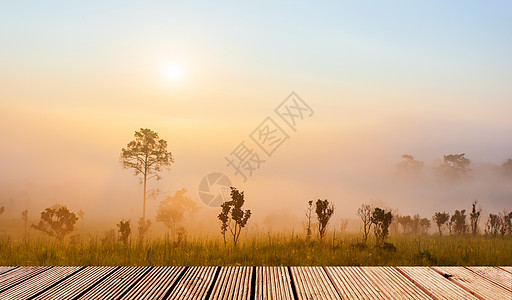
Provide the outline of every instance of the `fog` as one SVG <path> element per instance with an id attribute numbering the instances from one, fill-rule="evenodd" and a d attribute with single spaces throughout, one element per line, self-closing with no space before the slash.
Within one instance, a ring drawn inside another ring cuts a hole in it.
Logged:
<path id="1" fill-rule="evenodd" d="M 340 218 L 356 219 L 357 208 L 363 203 L 371 203 L 392 209 L 401 214 L 418 214 L 430 218 L 435 211 L 452 212 L 456 209 L 470 209 L 471 202 L 477 200 L 485 215 L 506 209 L 511 211 L 512 177 L 504 171 L 502 165 L 510 156 L 508 152 L 512 147 L 510 128 L 489 122 L 455 121 L 412 116 L 399 118 L 383 117 L 379 119 L 333 122 L 336 113 L 319 108 L 310 119 L 304 119 L 296 132 L 290 132 L 290 138 L 284 143 L 244 182 L 242 176 L 234 176 L 234 170 L 226 165 L 224 158 L 252 131 L 250 124 L 235 129 L 214 120 L 199 122 L 170 122 L 163 125 L 158 122 L 142 122 L 141 127 L 150 127 L 169 143 L 168 150 L 172 152 L 175 160 L 169 171 L 163 171 L 161 181 L 149 181 L 148 189 L 159 189 L 160 193 L 147 201 L 148 217 L 154 222 L 153 230 L 163 227 L 154 221 L 159 201 L 185 187 L 188 196 L 202 208 L 194 215 L 186 217 L 186 225 L 195 233 L 214 233 L 219 225 L 216 215 L 220 212 L 220 207 L 211 207 L 202 202 L 198 193 L 198 185 L 203 176 L 211 172 L 225 173 L 238 189 L 245 191 L 247 208 L 253 212 L 249 227 L 256 231 L 301 231 L 308 200 L 329 199 L 336 207 L 332 228 L 337 228 Z M 132 170 L 123 169 L 119 161 L 120 151 L 133 137 L 136 126 L 123 126 L 122 121 L 109 125 L 109 118 L 86 116 L 75 118 L 67 113 L 46 115 L 32 111 L 32 115 L 3 118 L 0 125 L 10 130 L 4 130 L 1 161 L 0 205 L 6 207 L 3 220 L 18 220 L 22 210 L 28 209 L 30 222 L 35 222 L 43 209 L 57 203 L 68 206 L 72 211 L 84 210 L 86 223 L 92 228 L 111 228 L 122 219 L 139 220 L 142 210 L 142 188 Z M 439 175 L 436 169 L 442 162 L 443 155 L 463 153 L 471 160 L 470 171 L 461 180 L 449 180 Z M 413 172 L 401 171 L 397 166 L 405 153 L 424 163 L 423 167 Z M 357 230 L 357 223 L 351 221 L 350 230 Z M 259 123 L 257 118 L 251 118 L 255 128 Z"/>
<path id="2" fill-rule="evenodd" d="M 357 208 L 363 203 L 375 203 L 403 214 L 416 214 L 430 218 L 435 211 L 469 210 L 474 199 L 481 205 L 483 215 L 512 208 L 512 179 L 502 172 L 502 164 L 512 157 L 512 91 L 510 83 L 512 65 L 510 4 L 414 3 L 404 8 L 402 3 L 342 3 L 274 2 L 258 5 L 211 2 L 196 4 L 167 2 L 150 5 L 135 3 L 123 5 L 89 1 L 79 4 L 27 5 L 13 1 L 0 10 L 0 83 L 0 206 L 6 207 L 0 221 L 10 223 L 21 222 L 21 211 L 28 209 L 30 223 L 35 223 L 44 208 L 59 203 L 76 212 L 80 209 L 86 212 L 83 226 L 97 230 L 111 229 L 122 219 L 131 219 L 133 225 L 142 215 L 142 187 L 133 171 L 121 168 L 120 153 L 139 128 L 150 128 L 166 141 L 175 161 L 169 170 L 162 171 L 162 180 L 148 182 L 148 189 L 161 191 L 147 201 L 147 212 L 155 230 L 163 226 L 154 221 L 159 202 L 184 187 L 202 209 L 186 219 L 191 232 L 217 232 L 219 208 L 204 204 L 197 193 L 200 181 L 208 173 L 219 172 L 228 176 L 235 187 L 245 192 L 245 207 L 253 211 L 249 226 L 260 231 L 301 231 L 308 200 L 327 199 L 335 205 L 333 229 L 341 218 L 356 219 Z M 268 157 L 251 140 L 250 135 L 269 116 L 284 129 L 289 138 Z M 225 160 L 243 140 L 266 161 L 244 181 Z M 435 174 L 445 155 L 465 153 L 471 163 L 467 177 L 450 182 Z M 292 129 L 282 121 L 275 111 L 293 90 L 310 108 Z M 403 173 L 396 167 L 405 153 L 424 163 L 415 173 Z M 169 65 L 179 69 L 169 76 Z M 359 230 L 355 222 L 350 230 Z"/>

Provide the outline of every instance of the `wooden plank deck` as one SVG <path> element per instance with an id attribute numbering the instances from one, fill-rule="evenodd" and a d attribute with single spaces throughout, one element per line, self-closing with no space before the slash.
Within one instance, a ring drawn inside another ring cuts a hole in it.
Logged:
<path id="1" fill-rule="evenodd" d="M 398 267 L 399 270 L 412 281 L 423 287 L 430 295 L 440 300 L 458 299 L 471 300 L 478 299 L 469 292 L 457 285 L 452 283 L 450 280 L 430 268 L 420 267 Z"/>
<path id="2" fill-rule="evenodd" d="M 15 285 L 1 294 L 1 299 L 26 299 L 36 295 L 42 292 L 63 280 L 70 275 L 80 270 L 80 267 L 52 267 L 46 271 L 38 274 L 22 282 Z"/>
<path id="3" fill-rule="evenodd" d="M 441 273 L 454 283 L 457 284 L 465 289 L 474 293 L 474 295 L 482 299 L 512 299 L 512 292 L 493 282 L 465 268 L 457 267 L 432 267 L 436 270 Z"/>
<path id="4" fill-rule="evenodd" d="M 509 273 L 499 268 L 491 267 L 468 267 L 468 269 L 487 279 L 496 283 L 502 286 L 508 290 L 512 292 L 512 274 Z"/>
<path id="5" fill-rule="evenodd" d="M 270 299 L 281 299 L 290 300 L 294 299 L 291 279 L 288 268 L 284 267 L 256 267 L 255 290 L 255 300 Z"/>
<path id="6" fill-rule="evenodd" d="M 429 295 L 407 278 L 401 274 L 398 270 L 392 267 L 362 267 L 363 271 L 367 274 L 368 278 L 384 293 L 391 299 L 433 299 Z"/>
<path id="7" fill-rule="evenodd" d="M 176 266 L 164 267 L 0 267 L 0 299 L 249 299 L 431 299 L 512 299 L 512 267 L 361 267 L 180 267 Z"/>

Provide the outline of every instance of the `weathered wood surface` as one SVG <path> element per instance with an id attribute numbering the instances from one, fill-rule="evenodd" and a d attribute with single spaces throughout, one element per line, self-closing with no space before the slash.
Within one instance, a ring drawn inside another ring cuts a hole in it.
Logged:
<path id="1" fill-rule="evenodd" d="M 0 267 L 0 299 L 249 299 L 431 299 L 512 299 L 512 267 L 507 266 L 499 267 L 333 267 L 180 267 L 176 266 L 164 267 Z"/>
<path id="2" fill-rule="evenodd" d="M 294 299 L 291 278 L 287 267 L 270 267 L 256 267 L 255 292 L 255 299 L 259 300 L 266 299 L 281 299 L 290 300 Z"/>
<path id="3" fill-rule="evenodd" d="M 391 299 L 433 299 L 429 295 L 403 275 L 396 269 L 392 267 L 361 267 L 371 281 L 374 283 L 377 288 L 382 291 Z"/>
<path id="4" fill-rule="evenodd" d="M 447 300 L 452 299 L 466 299 L 471 300 L 478 299 L 469 292 L 457 285 L 452 283 L 450 280 L 430 268 L 420 267 L 398 267 L 399 270 L 412 281 L 423 287 L 431 295 L 440 300 L 445 299 Z"/>
<path id="5" fill-rule="evenodd" d="M 54 285 L 63 280 L 70 275 L 80 270 L 80 267 L 53 267 L 28 279 L 22 282 L 15 285 L 1 294 L 1 299 L 26 299 L 39 293 L 44 291 Z"/>
<path id="6" fill-rule="evenodd" d="M 508 290 L 512 292 L 512 274 L 505 271 L 499 268 L 491 267 L 467 267 L 472 271 L 483 277 L 496 283 L 502 286 Z"/>
<path id="7" fill-rule="evenodd" d="M 457 267 L 434 267 L 432 268 L 448 277 L 449 280 L 469 291 L 473 292 L 478 297 L 485 299 L 512 299 L 512 292 L 497 284 L 465 268 Z"/>

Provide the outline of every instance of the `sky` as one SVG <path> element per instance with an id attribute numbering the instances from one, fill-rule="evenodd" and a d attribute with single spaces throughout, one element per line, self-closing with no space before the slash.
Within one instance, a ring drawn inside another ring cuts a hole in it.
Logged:
<path id="1" fill-rule="evenodd" d="M 260 1 L 246 4 L 233 1 L 88 1 L 80 3 L 65 1 L 2 1 L 0 11 L 0 121 L 2 142 L 0 161 L 0 204 L 14 215 L 30 206 L 32 216 L 52 203 L 62 203 L 76 210 L 83 207 L 90 218 L 137 218 L 141 211 L 141 188 L 131 171 L 121 169 L 119 154 L 139 128 L 151 128 L 167 141 L 176 161 L 160 182 L 151 184 L 169 195 L 184 187 L 192 198 L 201 203 L 197 190 L 202 177 L 214 171 L 226 174 L 238 188 L 246 191 L 247 204 L 262 216 L 290 210 L 300 218 L 309 199 L 327 198 L 335 202 L 341 217 L 355 217 L 356 208 L 366 201 L 380 201 L 407 214 L 468 207 L 476 197 L 488 211 L 510 207 L 511 182 L 490 180 L 486 170 L 512 157 L 512 84 L 511 2 L 507 1 L 421 1 L 321 1 Z M 268 117 L 278 118 L 273 110 L 294 91 L 314 112 L 299 122 L 296 132 L 286 127 L 289 137 L 246 182 L 226 165 L 226 157 Z M 474 162 L 474 175 L 469 183 L 454 185 L 439 184 L 430 174 L 445 154 L 464 153 Z M 425 162 L 425 178 L 413 183 L 396 174 L 396 164 L 405 152 Z M 147 210 L 154 215 L 159 199 L 149 201 Z M 203 207 L 207 211 L 216 212 L 215 208 Z"/>

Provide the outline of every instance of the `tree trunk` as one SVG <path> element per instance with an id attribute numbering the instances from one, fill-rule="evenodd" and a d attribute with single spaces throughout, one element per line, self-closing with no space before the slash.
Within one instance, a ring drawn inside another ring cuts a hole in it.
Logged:
<path id="1" fill-rule="evenodd" d="M 142 218 L 145 225 L 145 219 L 146 211 L 145 207 L 146 201 L 146 185 L 147 179 L 147 175 L 145 172 L 144 176 L 144 180 L 143 197 L 143 213 Z"/>

